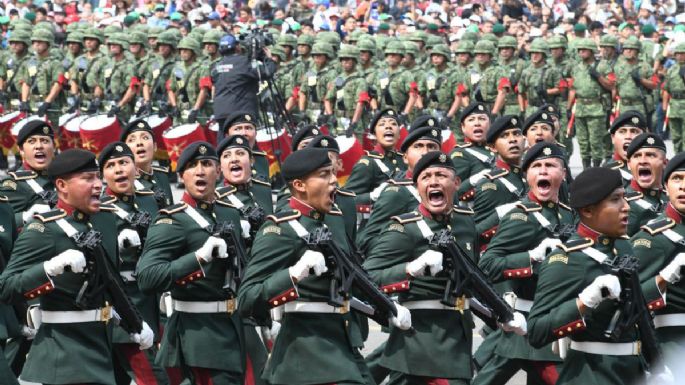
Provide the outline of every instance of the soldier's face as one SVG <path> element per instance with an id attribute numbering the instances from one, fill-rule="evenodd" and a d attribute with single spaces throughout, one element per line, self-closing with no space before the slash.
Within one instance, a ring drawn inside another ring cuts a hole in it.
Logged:
<path id="1" fill-rule="evenodd" d="M 677 210 L 682 213 L 685 213 L 685 171 L 673 171 L 667 181 L 665 187 L 669 197 L 670 202 L 674 207 Z"/>
<path id="2" fill-rule="evenodd" d="M 623 55 L 626 59 L 631 60 L 636 58 L 638 53 L 639 52 L 635 49 L 630 49 L 624 48 L 623 51 Z"/>
<path id="3" fill-rule="evenodd" d="M 352 58 L 343 58 L 340 60 L 342 68 L 345 72 L 350 72 L 354 70 L 356 66 L 356 60 Z"/>
<path id="4" fill-rule="evenodd" d="M 327 56 L 319 54 L 315 54 L 317 55 L 313 55 L 314 62 L 317 67 L 320 68 L 324 66 L 326 64 L 327 60 Z"/>
<path id="5" fill-rule="evenodd" d="M 210 159 L 201 159 L 193 161 L 188 164 L 181 174 L 186 190 L 191 197 L 196 200 L 209 201 L 213 201 L 216 182 L 219 170 L 218 163 Z"/>
<path id="6" fill-rule="evenodd" d="M 208 55 L 212 55 L 218 52 L 218 45 L 213 43 L 205 43 L 204 46 L 204 50 Z"/>
<path id="7" fill-rule="evenodd" d="M 534 64 L 538 64 L 544 62 L 544 54 L 539 52 L 535 52 L 531 53 L 531 60 Z"/>
<path id="8" fill-rule="evenodd" d="M 403 55 L 397 54 L 387 54 L 386 57 L 386 62 L 389 66 L 394 67 L 400 65 L 403 57 Z"/>
<path id="9" fill-rule="evenodd" d="M 153 136 L 152 134 L 146 131 L 134 131 L 128 135 L 125 142 L 131 149 L 134 154 L 135 163 L 137 167 L 143 170 L 148 171 L 151 165 L 156 147 Z"/>
<path id="10" fill-rule="evenodd" d="M 628 223 L 629 205 L 625 198 L 625 192 L 623 187 L 619 187 L 603 200 L 597 204 L 583 208 L 579 210 L 582 222 L 594 230 L 613 238 L 617 238 L 626 234 Z"/>
<path id="11" fill-rule="evenodd" d="M 39 41 L 33 41 L 32 43 L 32 47 L 34 51 L 37 55 L 41 55 L 45 54 L 48 50 L 49 49 L 49 45 L 45 42 Z"/>
<path id="12" fill-rule="evenodd" d="M 628 165 L 634 179 L 642 189 L 651 189 L 661 187 L 664 168 L 667 162 L 666 156 L 664 152 L 655 148 L 642 148 L 635 152 L 628 161 Z"/>
<path id="13" fill-rule="evenodd" d="M 491 59 L 491 55 L 486 53 L 476 53 L 475 57 L 478 64 L 483 65 L 490 63 Z"/>
<path id="14" fill-rule="evenodd" d="M 136 171 L 133 159 L 127 156 L 107 160 L 103 167 L 103 177 L 109 189 L 114 193 L 118 195 L 127 194 L 132 194 L 134 190 L 135 171 Z"/>
<path id="15" fill-rule="evenodd" d="M 557 202 L 559 190 L 565 176 L 566 170 L 562 160 L 557 158 L 548 158 L 533 161 L 529 166 L 526 172 L 526 180 L 528 184 L 530 192 L 541 202 Z"/>
<path id="16" fill-rule="evenodd" d="M 81 212 L 88 214 L 92 214 L 97 213 L 100 209 L 100 197 L 102 190 L 102 183 L 99 171 L 91 171 L 72 174 L 63 178 L 59 178 L 54 182 L 60 199 Z"/>
<path id="17" fill-rule="evenodd" d="M 685 63 L 685 53 L 677 53 L 676 52 L 675 57 L 678 63 L 683 64 L 681 63 Z"/>
<path id="18" fill-rule="evenodd" d="M 251 177 L 251 156 L 249 152 L 243 148 L 229 148 L 223 151 L 220 158 L 221 170 L 226 181 L 232 185 L 239 185 L 247 183 Z"/>
<path id="19" fill-rule="evenodd" d="M 180 48 L 179 53 L 182 61 L 187 62 L 193 59 L 194 58 L 194 54 L 193 51 L 186 49 L 181 49 Z"/>
<path id="20" fill-rule="evenodd" d="M 603 46 L 602 45 L 601 50 L 602 57 L 607 58 L 611 58 L 613 57 L 615 53 L 615 49 L 612 47 L 607 46 Z"/>
<path id="21" fill-rule="evenodd" d="M 228 135 L 241 135 L 247 138 L 251 148 L 255 146 L 254 145 L 256 140 L 256 129 L 254 125 L 249 123 L 242 123 L 231 126 L 228 130 Z"/>
<path id="22" fill-rule="evenodd" d="M 11 48 L 13 53 L 19 55 L 23 54 L 26 51 L 27 47 L 24 43 L 18 42 L 11 42 L 10 45 Z"/>
<path id="23" fill-rule="evenodd" d="M 529 146 L 533 146 L 535 144 L 539 142 L 543 142 L 554 143 L 555 141 L 553 128 L 547 123 L 538 122 L 530 126 L 526 132 L 526 139 Z"/>
<path id="24" fill-rule="evenodd" d="M 433 55 L 431 55 L 431 61 L 434 66 L 439 67 L 437 66 L 442 66 L 445 62 L 446 60 L 444 56 L 443 55 L 435 54 Z"/>
<path id="25" fill-rule="evenodd" d="M 500 58 L 501 58 L 504 60 L 508 60 L 513 56 L 514 50 L 513 48 L 500 48 L 499 51 Z"/>
<path id="26" fill-rule="evenodd" d="M 371 60 L 372 56 L 371 52 L 369 51 L 360 51 L 360 61 L 363 63 L 367 63 Z"/>
<path id="27" fill-rule="evenodd" d="M 472 142 L 477 143 L 483 143 L 490 125 L 490 120 L 487 114 L 469 114 L 464 120 L 461 125 L 464 136 Z"/>
<path id="28" fill-rule="evenodd" d="M 154 47 L 156 46 L 157 38 L 155 37 L 153 38 L 148 38 L 148 43 L 150 47 Z"/>
<path id="29" fill-rule="evenodd" d="M 564 52 L 564 48 L 553 48 L 549 50 L 553 58 L 560 58 L 563 56 Z"/>
<path id="30" fill-rule="evenodd" d="M 592 50 L 586 49 L 579 49 L 578 52 L 579 55 L 582 60 L 586 60 L 590 59 L 593 55 L 593 54 Z"/>
<path id="31" fill-rule="evenodd" d="M 297 179 L 292 182 L 295 194 L 307 204 L 318 211 L 326 213 L 330 211 L 334 203 L 337 180 L 334 166 L 330 166 L 322 167 L 311 173 L 302 179 Z"/>
<path id="32" fill-rule="evenodd" d="M 459 64 L 465 65 L 470 63 L 471 59 L 471 55 L 468 53 L 460 53 L 456 55 L 458 56 L 457 57 Z"/>
<path id="33" fill-rule="evenodd" d="M 121 45 L 117 44 L 108 44 L 110 54 L 111 54 L 114 56 L 116 56 L 122 53 L 122 49 Z"/>
<path id="34" fill-rule="evenodd" d="M 612 136 L 612 141 L 614 149 L 614 153 L 622 160 L 626 160 L 626 151 L 628 147 L 634 138 L 643 133 L 642 129 L 635 127 L 624 126 L 617 129 Z"/>
<path id="35" fill-rule="evenodd" d="M 519 128 L 514 128 L 512 129 L 507 129 L 498 136 L 494 143 L 493 150 L 506 162 L 512 164 L 518 164 L 522 155 L 525 138 Z"/>
<path id="36" fill-rule="evenodd" d="M 377 143 L 382 147 L 387 150 L 393 148 L 399 139 L 400 128 L 398 123 L 396 119 L 388 117 L 380 118 L 374 129 L 374 133 L 376 137 Z"/>
<path id="37" fill-rule="evenodd" d="M 460 180 L 452 169 L 444 167 L 429 167 L 421 172 L 417 179 L 417 189 L 421 198 L 422 205 L 432 214 L 436 215 L 447 214 L 452 210 L 453 204 L 453 197 L 460 184 Z"/>
<path id="38" fill-rule="evenodd" d="M 25 163 L 29 165 L 30 168 L 36 171 L 41 171 L 47 169 L 47 168 L 53 159 L 55 150 L 53 140 L 50 136 L 34 135 L 27 138 L 20 148 L 20 153 Z"/>
<path id="39" fill-rule="evenodd" d="M 172 52 L 172 47 L 168 45 L 164 44 L 160 44 L 159 46 L 158 44 L 158 52 L 162 57 L 166 58 L 170 56 Z"/>
<path id="40" fill-rule="evenodd" d="M 81 51 L 81 44 L 73 42 L 72 43 L 68 43 L 68 48 L 71 54 L 72 53 L 74 55 L 78 55 Z"/>
<path id="41" fill-rule="evenodd" d="M 420 160 L 422 156 L 429 152 L 434 151 L 440 151 L 440 146 L 435 142 L 431 140 L 420 139 L 414 142 L 408 147 L 403 156 L 403 160 L 410 170 L 413 170 L 416 163 Z"/>
<path id="42" fill-rule="evenodd" d="M 94 52 L 99 49 L 99 40 L 91 38 L 85 38 L 84 40 L 84 44 L 86 48 L 89 52 Z"/>
<path id="43" fill-rule="evenodd" d="M 293 49 L 290 45 L 284 45 L 283 47 L 282 45 L 284 52 L 285 50 L 285 54 L 289 57 L 291 56 Z"/>
<path id="44" fill-rule="evenodd" d="M 304 56 L 308 55 L 311 49 L 312 48 L 308 45 L 304 44 L 299 44 L 297 47 L 298 54 L 302 56 Z"/>

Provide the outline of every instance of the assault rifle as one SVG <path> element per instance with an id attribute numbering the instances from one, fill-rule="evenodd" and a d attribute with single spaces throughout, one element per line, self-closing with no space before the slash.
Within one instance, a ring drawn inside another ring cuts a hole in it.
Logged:
<path id="1" fill-rule="evenodd" d="M 148 212 L 142 211 L 138 211 L 128 215 L 125 219 L 126 223 L 132 227 L 139 235 L 141 240 L 141 245 L 143 245 L 147 234 L 147 231 L 150 225 L 152 220 L 152 216 Z"/>
<path id="2" fill-rule="evenodd" d="M 227 291 L 232 298 L 237 297 L 238 289 L 242 279 L 247 259 L 247 253 L 241 240 L 238 235 L 241 229 L 236 229 L 233 223 L 223 221 L 213 225 L 210 232 L 214 236 L 218 237 L 224 240 L 228 247 L 228 256 L 229 254 L 228 264 L 225 275 L 225 279 L 223 289 Z"/>

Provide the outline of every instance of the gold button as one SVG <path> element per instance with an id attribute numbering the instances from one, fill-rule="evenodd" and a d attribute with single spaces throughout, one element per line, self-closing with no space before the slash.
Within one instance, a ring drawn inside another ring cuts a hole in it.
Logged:
<path id="1" fill-rule="evenodd" d="M 295 292 L 293 291 L 291 291 L 290 294 L 291 297 L 295 297 Z"/>
<path id="2" fill-rule="evenodd" d="M 559 331 L 558 334 L 561 336 L 563 336 L 563 331 Z"/>
<path id="3" fill-rule="evenodd" d="M 273 301 L 273 305 L 276 306 L 278 305 L 278 301 Z"/>
<path id="4" fill-rule="evenodd" d="M 124 202 L 128 202 L 129 198 L 128 196 L 124 196 L 123 199 Z"/>
<path id="5" fill-rule="evenodd" d="M 201 204 L 201 209 L 207 209 L 207 205 L 205 204 Z"/>
<path id="6" fill-rule="evenodd" d="M 41 294 L 41 290 L 38 290 L 37 293 L 39 296 Z"/>
<path id="7" fill-rule="evenodd" d="M 610 241 L 608 240 L 610 239 L 605 238 L 602 240 L 602 244 L 607 245 L 608 245 Z"/>
<path id="8" fill-rule="evenodd" d="M 548 203 L 548 207 L 550 208 L 554 208 L 554 203 L 550 203 L 552 202 Z"/>
<path id="9" fill-rule="evenodd" d="M 282 301 L 286 301 L 287 298 L 286 297 L 282 297 L 281 300 Z"/>
<path id="10" fill-rule="evenodd" d="M 651 196 L 655 196 L 656 194 L 656 192 L 655 191 L 651 191 L 650 194 Z"/>

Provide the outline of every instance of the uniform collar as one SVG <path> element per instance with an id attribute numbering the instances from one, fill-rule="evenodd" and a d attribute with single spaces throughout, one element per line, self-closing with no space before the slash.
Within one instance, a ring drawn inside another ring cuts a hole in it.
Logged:
<path id="1" fill-rule="evenodd" d="M 578 226 L 577 231 L 580 236 L 586 238 L 591 239 L 595 244 L 599 245 L 603 245 L 607 246 L 612 244 L 614 240 L 611 238 L 592 229 L 586 225 L 581 222 Z"/>
<path id="2" fill-rule="evenodd" d="M 149 173 L 148 173 L 141 169 L 138 169 L 138 171 L 140 178 L 141 178 L 148 181 L 152 181 L 154 177 L 154 171 Z"/>
<path id="3" fill-rule="evenodd" d="M 677 210 L 671 203 L 668 203 L 665 210 L 665 215 L 669 218 L 675 221 L 676 223 L 681 224 L 683 223 L 683 219 L 684 215 Z"/>
<path id="4" fill-rule="evenodd" d="M 243 184 L 236 185 L 232 184 L 226 179 L 224 179 L 224 183 L 223 181 L 224 186 L 231 186 L 235 187 L 237 191 L 249 191 L 252 186 L 252 182 L 251 179 L 247 182 Z"/>
<path id="5" fill-rule="evenodd" d="M 325 215 L 321 212 L 315 209 L 309 205 L 296 198 L 292 197 L 289 200 L 289 206 L 293 209 L 299 211 L 302 215 L 306 216 L 315 220 L 323 220 Z"/>
<path id="6" fill-rule="evenodd" d="M 22 164 L 21 168 L 24 170 L 28 171 L 32 171 L 41 176 L 47 176 L 47 169 L 43 170 L 36 170 L 31 167 L 26 161 L 23 161 Z"/>
<path id="7" fill-rule="evenodd" d="M 213 202 L 199 201 L 195 199 L 186 192 L 185 191 L 181 199 L 183 202 L 194 208 L 199 208 L 203 210 L 206 210 L 211 211 L 213 208 Z"/>
<path id="8" fill-rule="evenodd" d="M 549 201 L 545 202 L 539 200 L 532 191 L 528 191 L 527 197 L 530 201 L 538 204 L 543 207 L 546 207 L 552 209 L 556 209 L 558 206 L 558 202 Z"/>
<path id="9" fill-rule="evenodd" d="M 75 220 L 80 221 L 86 221 L 89 217 L 88 215 L 78 210 L 72 206 L 60 199 L 59 198 L 56 207 L 66 212 L 67 216 L 72 216 Z"/>
<path id="10" fill-rule="evenodd" d="M 380 144 L 376 144 L 373 150 L 381 155 L 386 156 L 390 155 L 393 153 L 392 149 L 386 151 Z"/>
<path id="11" fill-rule="evenodd" d="M 621 163 L 621 168 L 625 162 L 625 159 L 621 158 L 621 156 L 615 152 L 612 155 L 612 159 L 620 163 Z"/>
<path id="12" fill-rule="evenodd" d="M 418 211 L 420 212 L 423 217 L 428 218 L 434 221 L 442 223 L 448 223 L 451 219 L 451 210 L 449 214 L 444 214 L 434 215 L 421 203 L 418 207 Z"/>
<path id="13" fill-rule="evenodd" d="M 117 194 L 111 190 L 112 189 L 108 186 L 105 191 L 105 194 L 116 198 L 121 201 L 125 202 L 126 203 L 132 203 L 134 200 L 134 194 Z"/>
<path id="14" fill-rule="evenodd" d="M 482 143 L 475 142 L 470 139 L 466 137 L 464 139 L 464 143 L 473 145 L 475 147 L 479 147 L 484 148 L 484 142 Z"/>
<path id="15" fill-rule="evenodd" d="M 658 197 L 660 196 L 662 191 L 660 188 L 650 189 L 645 189 L 641 188 L 635 178 L 633 178 L 630 182 L 630 187 L 634 190 L 641 193 L 646 196 L 654 197 Z"/>
<path id="16" fill-rule="evenodd" d="M 514 173 L 519 174 L 521 170 L 519 166 L 512 165 L 506 162 L 500 158 L 498 157 L 496 160 L 496 167 L 507 170 Z"/>

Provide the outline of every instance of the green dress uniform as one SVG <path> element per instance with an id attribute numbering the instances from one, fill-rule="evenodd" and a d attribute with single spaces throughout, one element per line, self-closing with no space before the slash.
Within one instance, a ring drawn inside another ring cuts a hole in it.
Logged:
<path id="1" fill-rule="evenodd" d="M 685 145 L 683 141 L 683 136 L 685 136 L 685 64 L 676 63 L 667 70 L 662 89 L 670 95 L 669 103 L 666 114 L 668 117 L 668 127 L 673 142 L 674 152 L 678 153 L 685 150 Z M 685 47 L 681 47 L 684 48 L 679 52 L 685 52 Z"/>
<path id="2" fill-rule="evenodd" d="M 497 233 L 490 242 L 487 249 L 480 259 L 479 266 L 492 282 L 498 284 L 506 284 L 508 292 L 504 296 L 515 310 L 527 315 L 532 306 L 537 284 L 539 266 L 532 263 L 528 250 L 534 249 L 544 238 L 557 238 L 562 228 L 574 225 L 575 220 L 573 212 L 570 208 L 562 203 L 538 202 L 533 195 L 529 194 L 501 219 Z M 513 333 L 497 332 L 495 336 L 496 341 L 495 356 L 479 372 L 472 384 L 501 383 L 520 369 L 526 369 L 529 378 L 539 376 L 536 366 L 529 361 L 543 361 L 540 363 L 558 363 L 562 360 L 553 353 L 549 344 L 541 348 L 533 348 L 524 336 L 520 336 Z"/>
<path id="3" fill-rule="evenodd" d="M 528 317 L 528 339 L 533 347 L 541 348 L 556 340 L 569 337 L 572 341 L 557 381 L 558 385 L 583 383 L 588 385 L 613 384 L 629 384 L 643 377 L 641 359 L 639 355 L 637 331 L 626 333 L 617 342 L 605 337 L 604 333 L 618 307 L 617 301 L 603 301 L 594 309 L 588 308 L 584 317 L 579 312 L 576 302 L 579 293 L 592 283 L 597 276 L 609 274 L 609 268 L 602 263 L 607 259 L 619 255 L 632 254 L 632 249 L 628 240 L 622 238 L 614 239 L 598 233 L 580 224 L 575 234 L 565 243 L 551 252 L 541 265 L 533 305 Z M 600 347 L 602 353 L 587 353 L 588 342 Z M 633 346 L 632 352 L 620 352 L 626 355 L 616 355 L 617 348 Z"/>
<path id="4" fill-rule="evenodd" d="M 668 197 L 666 193 L 662 188 L 650 189 L 646 190 L 641 188 L 633 178 L 625 190 L 625 198 L 628 202 L 630 206 L 627 235 L 631 236 L 637 233 L 643 225 L 648 223 L 659 215 L 668 201 Z"/>
<path id="5" fill-rule="evenodd" d="M 54 277 L 47 276 L 42 263 L 67 250 L 76 248 L 69 234 L 94 229 L 102 233 L 102 246 L 106 256 L 116 265 L 118 258 L 116 234 L 110 230 L 116 227 L 113 207 L 102 204 L 99 213 L 90 216 L 59 203 L 58 208 L 47 213 L 36 215 L 34 220 L 26 226 L 16 241 L 10 261 L 0 278 L 0 296 L 3 302 L 12 303 L 39 298 L 42 323 L 33 342 L 21 375 L 24 381 L 54 384 L 82 383 L 115 384 L 112 362 L 111 333 L 113 324 L 108 323 L 112 313 L 104 293 L 93 299 L 86 309 L 77 307 L 74 300 L 87 277 L 86 274 L 67 272 Z M 91 316 L 93 321 L 73 322 L 64 322 L 65 318 L 72 320 L 78 316 Z M 48 315 L 62 319 L 52 321 Z"/>
<path id="6" fill-rule="evenodd" d="M 356 195 L 356 202 L 361 213 L 368 213 L 372 204 L 371 199 L 369 195 L 374 189 L 406 169 L 406 165 L 403 160 L 400 152 L 393 150 L 386 151 L 381 147 L 377 145 L 375 149 L 371 151 L 365 151 L 365 155 L 355 164 L 348 179 L 343 187 L 347 190 L 354 192 Z"/>
<path id="7" fill-rule="evenodd" d="M 3 269 L 6 266 L 11 254 L 13 244 L 18 234 L 17 232 L 12 208 L 7 197 L 0 195 L 0 263 Z M 0 303 L 0 340 L 3 341 L 13 338 L 21 337 L 21 327 L 14 309 L 10 304 Z M 14 374 L 10 368 L 2 348 L 0 346 L 0 377 L 6 381 L 8 385 L 17 385 L 19 384 Z"/>
<path id="8" fill-rule="evenodd" d="M 254 160 L 252 167 L 252 174 L 253 178 L 269 183 L 271 175 L 272 176 L 269 164 L 268 156 L 266 152 L 260 149 L 257 144 L 251 149 Z"/>
<path id="9" fill-rule="evenodd" d="M 55 190 L 53 183 L 49 178 L 46 171 L 37 172 L 32 170 L 20 169 L 14 172 L 9 172 L 7 177 L 0 182 L 0 192 L 8 198 L 14 212 L 14 221 L 19 227 L 23 226 L 23 213 L 35 204 L 48 204 L 43 199 L 40 194 L 45 191 Z"/>
<path id="10" fill-rule="evenodd" d="M 386 293 L 399 295 L 399 303 L 411 310 L 414 333 L 408 333 L 392 327 L 380 364 L 390 370 L 404 374 L 403 380 L 410 384 L 417 383 L 422 378 L 449 379 L 450 384 L 468 384 L 472 376 L 471 367 L 471 354 L 473 319 L 466 306 L 468 300 L 461 301 L 452 308 L 441 304 L 447 280 L 443 277 L 423 277 L 408 279 L 405 265 L 415 259 L 428 249 L 430 237 L 436 232 L 450 228 L 457 243 L 469 253 L 471 258 L 476 259 L 477 244 L 472 212 L 455 206 L 450 214 L 434 217 L 420 204 L 417 210 L 393 218 L 369 252 L 363 266 L 372 278 Z M 439 358 L 432 353 L 440 353 Z"/>
<path id="11" fill-rule="evenodd" d="M 67 80 L 60 62 L 49 56 L 42 58 L 32 54 L 22 65 L 19 69 L 19 81 L 28 85 L 30 89 L 29 100 L 32 111 L 36 111 L 48 95 L 53 85 L 58 83 L 64 86 L 67 85 Z M 58 94 L 47 113 L 47 116 L 53 127 L 59 127 L 59 117 L 63 100 L 62 94 Z"/>
<path id="12" fill-rule="evenodd" d="M 631 172 L 626 161 L 622 159 L 616 154 L 614 152 L 612 159 L 603 166 L 605 167 L 617 170 L 620 172 L 623 182 L 624 186 L 627 187 L 632 183 L 633 177 Z"/>
<path id="13" fill-rule="evenodd" d="M 156 363 L 166 367 L 178 367 L 191 370 L 194 377 L 209 376 L 215 384 L 242 384 L 246 364 L 241 320 L 236 313 L 236 300 L 230 292 L 224 288 L 227 266 L 226 259 L 215 259 L 208 263 L 199 263 L 195 253 L 210 236 L 211 226 L 219 222 L 229 222 L 240 228 L 238 211 L 228 203 L 218 200 L 212 203 L 196 201 L 185 193 L 182 202 L 160 210 L 153 225 L 149 228 L 143 252 L 136 268 L 138 284 L 143 293 L 170 292 L 171 306 L 166 311 L 174 311 L 167 321 Z"/>
<path id="14" fill-rule="evenodd" d="M 169 172 L 168 167 L 152 166 L 152 173 L 148 173 L 140 169 L 137 170 L 138 176 L 135 182 L 134 182 L 136 190 L 150 190 L 154 192 L 158 207 L 163 208 L 172 204 L 173 202 L 173 197 L 169 180 L 168 173 Z"/>
<path id="15" fill-rule="evenodd" d="M 461 178 L 461 184 L 457 193 L 460 201 L 464 201 L 468 202 L 473 200 L 476 192 L 475 187 L 478 182 L 484 178 L 487 173 L 491 171 L 492 165 L 495 160 L 495 156 L 493 152 L 483 145 L 469 142 L 457 145 L 449 155 L 455 168 L 457 176 Z"/>
<path id="16" fill-rule="evenodd" d="M 273 309 L 284 314 L 281 319 L 281 329 L 262 377 L 270 384 L 362 384 L 367 383 L 368 372 L 357 349 L 362 343 L 358 324 L 348 307 L 335 307 L 328 305 L 332 275 L 328 273 L 318 277 L 311 276 L 295 284 L 290 276 L 288 268 L 297 262 L 307 249 L 304 237 L 313 231 L 326 226 L 326 217 L 337 213 L 322 213 L 291 197 L 290 208 L 269 217 L 256 236 L 239 295 L 240 315 L 267 322 Z M 341 226 L 330 226 L 336 244 L 344 250 L 349 247 Z"/>

